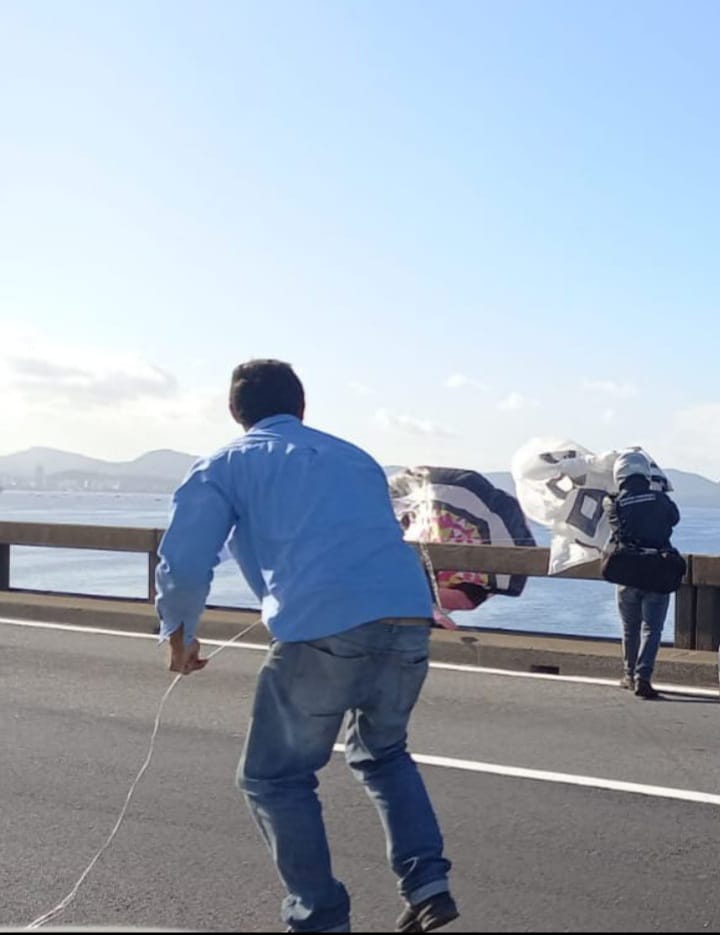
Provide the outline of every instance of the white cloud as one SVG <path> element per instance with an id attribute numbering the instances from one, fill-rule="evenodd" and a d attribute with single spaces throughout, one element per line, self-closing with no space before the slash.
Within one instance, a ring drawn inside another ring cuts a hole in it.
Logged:
<path id="1" fill-rule="evenodd" d="M 455 437 L 457 433 L 434 422 L 392 412 L 386 409 L 378 409 L 375 414 L 375 421 L 385 429 L 397 429 L 415 435 L 430 435 L 446 437 Z"/>
<path id="2" fill-rule="evenodd" d="M 352 380 L 348 382 L 347 386 L 353 393 L 359 397 L 367 397 L 373 395 L 374 391 L 366 385 L 360 382 Z"/>
<path id="3" fill-rule="evenodd" d="M 616 412 L 613 408 L 608 408 L 603 411 L 602 416 L 602 421 L 606 424 L 613 422 L 616 416 Z"/>
<path id="4" fill-rule="evenodd" d="M 141 400 L 171 399 L 179 394 L 178 380 L 173 375 L 139 355 L 120 354 L 99 347 L 82 347 L 49 340 L 37 332 L 7 328 L 0 353 L 0 386 L 30 407 L 54 410 L 81 405 L 84 409 L 96 406 L 120 405 Z"/>
<path id="5" fill-rule="evenodd" d="M 448 377 L 445 383 L 445 386 L 450 389 L 456 389 L 469 387 L 480 390 L 484 390 L 488 388 L 479 381 L 473 378 L 460 373 L 456 373 Z"/>
<path id="6" fill-rule="evenodd" d="M 135 456 L 146 450 L 162 447 L 209 452 L 239 432 L 229 416 L 225 396 L 198 386 L 182 387 L 173 374 L 138 354 L 121 354 L 107 348 L 71 345 L 26 329 L 22 330 L 3 324 L 0 347 L 0 394 L 3 400 L 4 421 L 0 450 L 10 452 L 35 445 L 45 445 L 116 460 Z"/>
<path id="7" fill-rule="evenodd" d="M 39 402 L 56 407 L 71 404 L 81 404 L 85 406 L 102 406 L 152 398 L 171 398 L 178 393 L 177 380 L 173 375 L 139 358 L 125 358 L 110 357 L 99 361 L 97 356 L 91 361 L 73 365 L 38 356 L 10 356 L 5 358 L 6 370 L 10 383 L 30 402 Z"/>
<path id="8" fill-rule="evenodd" d="M 497 409 L 504 411 L 515 411 L 523 409 L 537 408 L 539 405 L 538 401 L 527 397 L 518 392 L 511 392 L 508 396 L 497 403 Z"/>
<path id="9" fill-rule="evenodd" d="M 619 383 L 615 381 L 609 380 L 590 381 L 586 380 L 583 385 L 585 389 L 617 398 L 630 398 L 636 396 L 638 392 L 637 388 L 634 384 L 628 383 Z"/>

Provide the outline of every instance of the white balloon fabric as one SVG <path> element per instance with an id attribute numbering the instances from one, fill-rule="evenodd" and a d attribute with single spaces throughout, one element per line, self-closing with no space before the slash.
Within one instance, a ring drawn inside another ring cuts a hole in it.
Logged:
<path id="1" fill-rule="evenodd" d="M 642 452 L 651 464 L 651 489 L 666 491 L 673 490 L 670 481 L 649 454 L 640 447 L 613 450 L 596 454 L 569 439 L 544 437 L 531 439 L 514 454 L 511 467 L 518 499 L 527 518 L 552 529 L 552 538 L 550 547 L 549 574 L 557 574 L 568 568 L 598 559 L 609 538 L 610 529 L 603 503 L 606 494 L 618 492 L 613 478 L 613 468 L 617 460 L 632 452 Z"/>

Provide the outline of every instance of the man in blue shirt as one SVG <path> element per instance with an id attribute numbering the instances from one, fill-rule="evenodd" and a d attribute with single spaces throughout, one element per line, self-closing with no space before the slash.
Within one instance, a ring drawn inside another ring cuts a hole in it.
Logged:
<path id="1" fill-rule="evenodd" d="M 262 617 L 272 636 L 270 651 L 260 672 L 250 726 L 238 771 L 238 781 L 289 895 L 283 900 L 283 919 L 291 932 L 350 931 L 350 900 L 344 885 L 334 878 L 318 795 L 316 773 L 328 763 L 339 731 L 345 721 L 346 761 L 377 807 L 386 834 L 389 859 L 407 906 L 395 925 L 397 931 L 431 931 L 458 917 L 448 886 L 449 861 L 443 856 L 443 840 L 424 783 L 406 747 L 408 721 L 427 674 L 432 606 L 428 584 L 417 556 L 405 542 L 394 515 L 384 471 L 369 455 L 347 442 L 304 426 L 304 389 L 290 365 L 274 360 L 251 360 L 233 370 L 229 409 L 247 434 L 195 465 L 174 495 L 171 521 L 160 545 L 156 603 L 163 637 L 171 641 L 170 669 L 188 674 L 205 666 L 195 633 L 225 541 L 262 605 Z"/>

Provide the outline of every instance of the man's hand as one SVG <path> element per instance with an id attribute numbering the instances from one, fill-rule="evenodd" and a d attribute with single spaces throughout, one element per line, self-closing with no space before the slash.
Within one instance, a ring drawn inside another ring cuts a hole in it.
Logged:
<path id="1" fill-rule="evenodd" d="M 170 647 L 170 657 L 169 670 L 187 675 L 204 668 L 207 663 L 207 658 L 200 658 L 200 644 L 196 638 L 188 645 L 184 646 L 184 629 L 181 627 L 172 633 L 169 639 Z"/>

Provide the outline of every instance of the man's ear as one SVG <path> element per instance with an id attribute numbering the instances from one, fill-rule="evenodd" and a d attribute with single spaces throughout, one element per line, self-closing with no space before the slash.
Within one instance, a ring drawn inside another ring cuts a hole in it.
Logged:
<path id="1" fill-rule="evenodd" d="M 227 406 L 232 417 L 235 422 L 242 425 L 240 418 L 239 418 L 233 403 L 231 400 Z"/>

